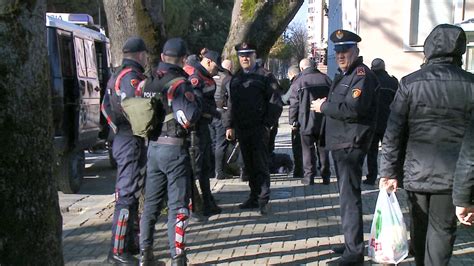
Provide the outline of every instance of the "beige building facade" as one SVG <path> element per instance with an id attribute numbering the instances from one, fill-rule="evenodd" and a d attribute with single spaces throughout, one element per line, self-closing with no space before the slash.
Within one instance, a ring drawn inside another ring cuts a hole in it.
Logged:
<path id="1" fill-rule="evenodd" d="M 465 69 L 474 73 L 474 0 L 402 0 L 398 1 L 382 0 L 329 0 L 329 15 L 328 30 L 329 34 L 335 30 L 341 28 L 355 32 L 361 36 L 362 40 L 359 45 L 365 64 L 369 66 L 372 60 L 378 57 L 383 59 L 386 63 L 387 71 L 399 79 L 404 76 L 419 69 L 424 60 L 423 49 L 423 43 L 426 37 L 436 25 L 443 23 L 457 24 L 464 28 L 468 34 L 468 50 L 464 59 Z M 334 57 L 333 44 L 328 42 L 328 74 L 333 77 L 337 69 Z"/>

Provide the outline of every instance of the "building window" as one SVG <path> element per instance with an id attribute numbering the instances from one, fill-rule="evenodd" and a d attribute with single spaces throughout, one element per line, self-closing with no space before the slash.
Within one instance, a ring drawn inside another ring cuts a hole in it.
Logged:
<path id="1" fill-rule="evenodd" d="M 408 35 L 405 41 L 406 46 L 411 47 L 422 47 L 425 39 L 435 26 L 442 23 L 454 24 L 462 21 L 463 9 L 463 0 L 411 0 L 408 7 L 410 11 L 409 16 Z"/>

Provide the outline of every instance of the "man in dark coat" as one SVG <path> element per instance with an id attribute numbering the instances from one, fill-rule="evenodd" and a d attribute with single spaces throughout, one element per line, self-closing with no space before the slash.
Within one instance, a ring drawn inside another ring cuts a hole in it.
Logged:
<path id="1" fill-rule="evenodd" d="M 292 129 L 297 128 L 300 134 L 302 149 L 304 176 L 302 183 L 306 185 L 313 185 L 315 176 L 317 175 L 317 168 L 319 168 L 322 179 L 322 183 L 326 185 L 330 183 L 330 174 L 329 155 L 326 149 L 318 144 L 323 115 L 310 110 L 311 101 L 321 98 L 327 97 L 331 83 L 329 77 L 315 68 L 315 64 L 308 59 L 302 59 L 299 65 L 301 72 L 298 78 L 291 87 L 292 91 L 290 97 L 289 120 L 290 125 L 292 125 Z"/>
<path id="2" fill-rule="evenodd" d="M 390 105 L 398 88 L 398 81 L 394 76 L 390 76 L 385 69 L 385 62 L 379 58 L 372 60 L 371 69 L 376 75 L 380 85 L 380 87 L 377 92 L 377 114 L 375 134 L 367 155 L 367 162 L 368 172 L 366 179 L 363 183 L 369 185 L 374 185 L 378 175 L 378 158 L 379 144 L 382 140 L 385 132 L 387 120 L 390 112 Z"/>
<path id="3" fill-rule="evenodd" d="M 403 185 L 408 194 L 411 219 L 410 233 L 415 259 L 417 265 L 447 265 L 452 255 L 456 229 L 456 216 L 452 198 L 454 173 L 464 135 L 474 104 L 474 75 L 462 69 L 462 55 L 466 50 L 466 35 L 462 28 L 447 24 L 441 24 L 434 28 L 425 41 L 424 46 L 425 62 L 419 70 L 401 79 L 400 85 L 393 102 L 382 147 L 380 175 L 380 189 L 396 190 L 398 177 L 403 179 Z"/>
<path id="4" fill-rule="evenodd" d="M 376 91 L 378 84 L 375 74 L 363 63 L 363 59 L 359 55 L 357 44 L 361 39 L 357 34 L 344 30 L 335 30 L 329 38 L 333 41 L 340 73 L 335 76 L 328 98 L 317 99 L 312 102 L 311 109 L 325 115 L 322 132 L 325 136 L 325 148 L 331 151 L 334 162 L 339 185 L 341 217 L 345 243 L 345 248 L 339 261 L 339 265 L 362 265 L 364 258 L 364 249 L 361 190 L 362 168 L 365 156 L 371 143 L 375 126 L 376 100 Z"/>
<path id="5" fill-rule="evenodd" d="M 295 123 L 297 121 L 289 121 L 292 129 L 291 134 L 291 140 L 294 163 L 293 178 L 303 178 L 303 163 L 302 156 L 303 158 L 299 128 Z M 298 65 L 293 65 L 288 70 L 288 77 L 290 81 L 290 86 L 287 93 L 282 96 L 283 104 L 290 104 L 290 98 L 293 92 L 293 91 L 297 90 L 296 85 L 296 81 L 301 73 L 300 69 Z"/>
<path id="6" fill-rule="evenodd" d="M 236 136 L 239 141 L 245 168 L 249 176 L 250 195 L 248 199 L 238 207 L 242 209 L 250 209 L 259 208 L 261 215 L 268 215 L 268 204 L 270 197 L 270 190 L 269 157 L 268 149 L 270 140 L 270 132 L 272 127 L 277 124 L 280 115 L 282 111 L 282 104 L 278 82 L 272 74 L 256 63 L 256 53 L 255 46 L 244 42 L 235 47 L 238 55 L 241 68 L 233 77 L 230 84 L 229 98 L 227 102 L 228 109 L 223 120 L 223 124 L 226 129 L 226 139 L 233 140 Z"/>

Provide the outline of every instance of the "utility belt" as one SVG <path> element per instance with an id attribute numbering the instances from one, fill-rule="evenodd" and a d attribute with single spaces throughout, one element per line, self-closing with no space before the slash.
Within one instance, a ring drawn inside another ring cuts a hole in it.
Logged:
<path id="1" fill-rule="evenodd" d="M 175 145 L 182 146 L 185 144 L 185 140 L 184 138 L 172 137 L 164 136 L 160 136 L 155 140 L 151 140 L 149 141 L 150 143 L 168 145 Z"/>

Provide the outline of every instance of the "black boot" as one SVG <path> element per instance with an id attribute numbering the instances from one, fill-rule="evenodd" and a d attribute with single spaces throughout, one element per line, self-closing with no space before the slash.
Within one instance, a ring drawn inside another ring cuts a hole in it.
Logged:
<path id="1" fill-rule="evenodd" d="M 128 253 L 123 253 L 121 254 L 110 252 L 108 256 L 108 262 L 115 265 L 137 265 L 138 263 L 138 259 L 135 258 L 135 257 Z"/>
<path id="2" fill-rule="evenodd" d="M 207 217 L 220 214 L 222 212 L 222 208 L 220 208 L 215 202 L 213 198 L 212 200 L 210 200 L 209 206 L 205 206 L 207 207 L 203 210 L 203 215 Z"/>
<path id="3" fill-rule="evenodd" d="M 174 256 L 176 257 L 172 258 L 171 265 L 174 266 L 186 266 L 187 264 L 187 259 L 185 254 L 180 254 L 182 255 Z"/>
<path id="4" fill-rule="evenodd" d="M 241 181 L 245 182 L 249 181 L 249 177 L 245 170 L 245 168 L 240 168 L 240 177 Z"/>
<path id="5" fill-rule="evenodd" d="M 224 172 L 217 172 L 215 176 L 215 178 L 220 180 L 227 179 L 232 179 L 233 177 L 233 176 Z"/>
<path id="6" fill-rule="evenodd" d="M 146 247 L 148 248 L 141 249 L 140 252 L 140 266 L 151 266 L 155 264 L 153 264 L 154 258 L 153 251 L 151 247 Z"/>

